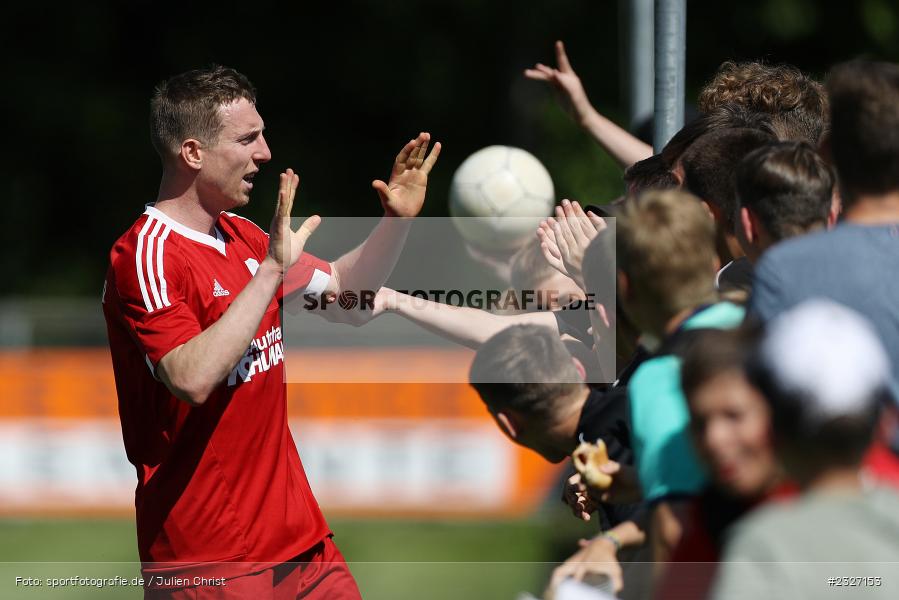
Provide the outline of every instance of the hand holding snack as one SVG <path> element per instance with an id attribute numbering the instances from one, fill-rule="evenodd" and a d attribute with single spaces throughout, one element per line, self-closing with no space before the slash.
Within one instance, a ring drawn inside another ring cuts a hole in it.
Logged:
<path id="1" fill-rule="evenodd" d="M 609 461 L 606 446 L 602 439 L 598 439 L 596 443 L 592 444 L 582 440 L 580 444 L 572 454 L 572 460 L 575 468 L 581 476 L 585 484 L 593 488 L 603 490 L 608 489 L 612 483 L 612 477 L 600 468 Z"/>

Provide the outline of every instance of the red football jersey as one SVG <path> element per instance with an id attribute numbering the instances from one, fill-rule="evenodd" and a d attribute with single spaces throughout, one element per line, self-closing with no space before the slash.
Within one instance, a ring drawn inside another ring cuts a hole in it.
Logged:
<path id="1" fill-rule="evenodd" d="M 249 281 L 267 254 L 268 235 L 249 220 L 223 212 L 216 223 L 214 237 L 188 228 L 150 206 L 113 247 L 103 295 L 103 304 L 112 356 L 125 449 L 137 471 L 136 510 L 139 553 L 147 574 L 183 571 L 193 563 L 229 561 L 242 563 L 223 570 L 230 577 L 290 560 L 315 545 L 330 533 L 309 485 L 287 424 L 283 345 L 279 306 L 280 294 L 271 303 L 246 354 L 203 405 L 195 408 L 173 396 L 166 386 L 154 377 L 154 370 L 160 359 L 216 322 Z M 329 264 L 305 253 L 287 276 L 281 292 L 322 293 L 330 278 Z"/>

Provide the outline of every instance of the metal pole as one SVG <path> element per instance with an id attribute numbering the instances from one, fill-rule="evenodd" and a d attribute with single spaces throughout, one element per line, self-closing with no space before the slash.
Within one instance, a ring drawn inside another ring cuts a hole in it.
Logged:
<path id="1" fill-rule="evenodd" d="M 654 150 L 658 153 L 671 138 L 683 126 L 684 114 L 684 97 L 686 29 L 686 0 L 655 0 L 655 83 L 654 128 L 653 142 Z"/>
<path id="2" fill-rule="evenodd" d="M 654 75 L 653 53 L 654 43 L 653 0 L 619 0 L 619 10 L 624 22 L 623 31 L 627 31 L 624 53 L 626 57 L 625 69 L 629 112 L 628 116 L 631 130 L 653 115 L 653 97 Z"/>

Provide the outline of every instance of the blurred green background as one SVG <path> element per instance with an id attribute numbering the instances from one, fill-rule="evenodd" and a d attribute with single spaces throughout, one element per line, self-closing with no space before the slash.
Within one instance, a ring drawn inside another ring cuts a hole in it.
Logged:
<path id="1" fill-rule="evenodd" d="M 620 172 L 606 155 L 566 117 L 544 85 L 523 79 L 522 70 L 538 61 L 551 64 L 553 40 L 562 38 L 595 106 L 620 123 L 627 121 L 621 76 L 623 41 L 617 1 L 422 0 L 415 2 L 348 0 L 339 3 L 279 2 L 223 3 L 132 0 L 127 2 L 17 3 L 5 8 L 0 43 L 4 45 L 5 157 L 0 163 L 0 190 L 4 203 L 2 295 L 98 295 L 110 245 L 155 197 L 160 171 L 147 131 L 148 100 L 156 83 L 174 73 L 215 62 L 241 69 L 255 84 L 274 160 L 263 169 L 246 216 L 265 223 L 270 218 L 278 172 L 291 165 L 302 176 L 297 212 L 348 216 L 379 215 L 379 201 L 369 185 L 372 178 L 385 176 L 400 145 L 425 128 L 446 147 L 433 176 L 425 214 L 446 215 L 446 192 L 453 170 L 473 151 L 494 143 L 523 146 L 545 162 L 555 180 L 558 196 L 602 203 L 620 194 Z M 890 59 L 899 58 L 899 7 L 895 0 L 832 2 L 809 0 L 688 0 L 687 101 L 723 60 L 761 58 L 792 63 L 819 76 L 834 62 L 862 54 Z"/>

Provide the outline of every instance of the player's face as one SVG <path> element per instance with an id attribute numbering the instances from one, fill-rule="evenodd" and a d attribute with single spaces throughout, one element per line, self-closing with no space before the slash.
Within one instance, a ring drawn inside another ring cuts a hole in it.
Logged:
<path id="1" fill-rule="evenodd" d="M 253 179 L 261 164 L 271 159 L 271 154 L 263 134 L 264 124 L 254 104 L 242 98 L 220 108 L 220 112 L 223 128 L 216 144 L 203 148 L 203 162 L 197 181 L 198 189 L 203 200 L 222 210 L 227 210 L 248 204 L 253 184 Z"/>
<path id="2" fill-rule="evenodd" d="M 765 493 L 776 480 L 779 472 L 773 449 L 771 437 L 770 412 L 762 395 L 746 381 L 745 377 L 738 369 L 716 375 L 699 387 L 689 398 L 691 417 L 691 429 L 696 447 L 709 468 L 714 479 L 720 487 L 740 497 L 757 497 Z"/>

